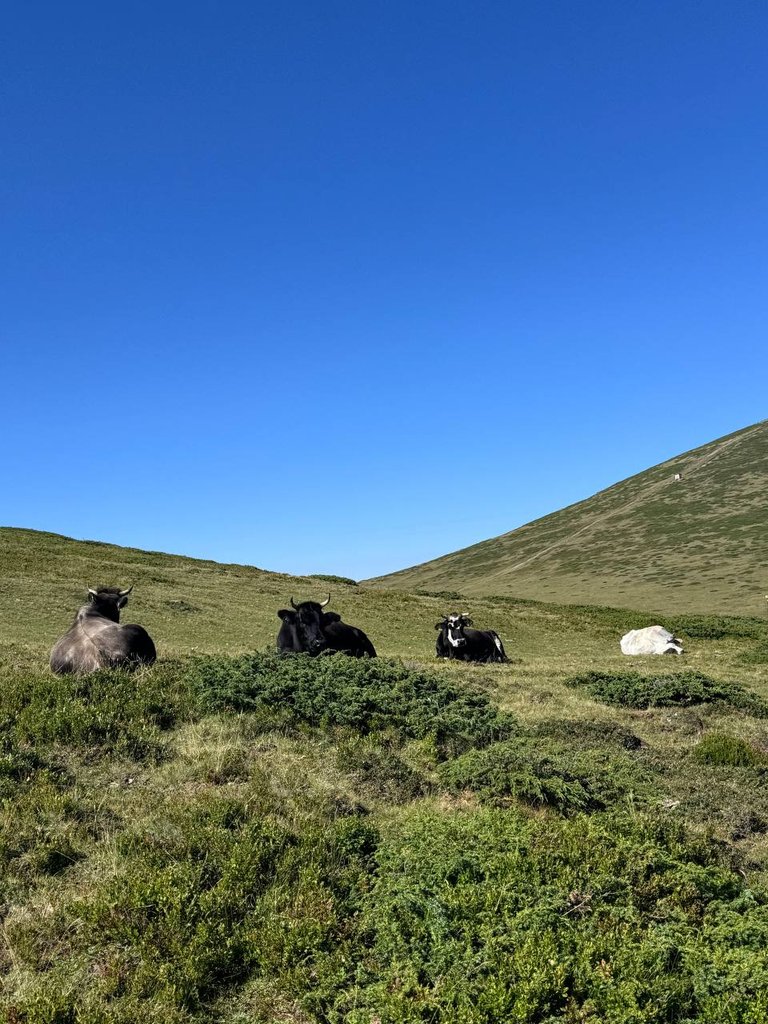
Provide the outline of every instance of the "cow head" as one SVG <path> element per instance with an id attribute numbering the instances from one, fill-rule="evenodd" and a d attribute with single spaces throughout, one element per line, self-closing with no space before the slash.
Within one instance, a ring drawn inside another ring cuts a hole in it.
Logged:
<path id="1" fill-rule="evenodd" d="M 126 605 L 132 586 L 123 591 L 118 588 L 104 587 L 97 590 L 88 587 L 89 601 L 89 608 L 114 622 L 119 622 L 120 610 Z"/>
<path id="2" fill-rule="evenodd" d="M 436 624 L 435 628 L 444 630 L 447 642 L 454 648 L 461 648 L 466 646 L 466 637 L 464 633 L 465 627 L 471 626 L 472 621 L 466 613 L 459 614 L 453 613 Z"/>
<path id="3" fill-rule="evenodd" d="M 334 613 L 324 613 L 323 609 L 330 601 L 330 594 L 324 602 L 307 601 L 296 604 L 291 596 L 292 610 L 282 609 L 277 612 L 278 616 L 294 629 L 302 651 L 311 654 L 319 654 L 328 644 L 322 628 L 330 622 L 339 621 L 339 616 Z"/>

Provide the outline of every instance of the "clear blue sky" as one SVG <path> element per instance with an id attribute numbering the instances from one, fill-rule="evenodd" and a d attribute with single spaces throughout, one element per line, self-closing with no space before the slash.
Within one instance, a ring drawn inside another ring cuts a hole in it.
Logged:
<path id="1" fill-rule="evenodd" d="M 642 469 L 768 416 L 768 6 L 763 2 L 414 2 L 20 3 L 4 10 L 2 53 L 0 316 L 2 362 L 0 523 L 295 572 L 333 572 L 360 578 L 401 568 L 517 527 Z"/>

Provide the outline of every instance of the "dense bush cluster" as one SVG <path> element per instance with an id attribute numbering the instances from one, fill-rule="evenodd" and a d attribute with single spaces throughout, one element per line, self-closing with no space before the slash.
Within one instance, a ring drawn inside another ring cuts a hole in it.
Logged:
<path id="1" fill-rule="evenodd" d="M 744 652 L 740 655 L 740 659 L 743 663 L 764 665 L 768 663 L 768 639 L 761 639 L 752 648 Z"/>
<path id="2" fill-rule="evenodd" d="M 194 684 L 204 705 L 211 710 L 249 711 L 264 717 L 265 727 L 308 725 L 325 729 L 343 728 L 364 735 L 377 731 L 400 739 L 430 739 L 440 757 L 447 757 L 512 736 L 517 730 L 515 720 L 492 705 L 486 695 L 449 683 L 438 676 L 383 659 L 353 659 L 337 655 L 312 658 L 306 655 L 281 656 L 270 654 L 257 654 L 236 658 L 200 658 L 194 668 Z"/>
<path id="3" fill-rule="evenodd" d="M 194 714 L 194 702 L 180 666 L 171 664 L 133 675 L 117 671 L 98 672 L 86 677 L 60 677 L 47 673 L 5 672 L 0 685 L 0 907 L 15 898 L 36 876 L 57 874 L 81 860 L 87 847 L 115 826 L 114 816 L 103 806 L 102 794 L 84 792 L 73 773 L 74 763 L 92 766 L 114 758 L 150 766 L 159 764 L 167 755 L 166 733 L 177 723 Z"/>
<path id="4" fill-rule="evenodd" d="M 11 926 L 9 940 L 42 981 L 31 989 L 16 1019 L 34 1024 L 105 1019 L 126 1024 L 142 1020 L 170 1022 L 212 1019 L 203 1008 L 204 1000 L 252 975 L 276 979 L 303 996 L 307 1003 L 330 1003 L 329 991 L 349 975 L 350 967 L 340 956 L 349 945 L 344 938 L 370 884 L 372 854 L 379 838 L 375 827 L 357 818 L 307 822 L 298 834 L 279 820 L 276 802 L 267 794 L 254 789 L 247 800 L 203 799 L 191 805 L 164 806 L 162 816 L 124 832 L 117 847 L 120 869 L 67 908 L 68 915 L 79 922 L 73 961 L 52 958 L 49 933 Z M 87 986 L 75 967 L 81 950 L 93 949 L 96 959 Z"/>
<path id="5" fill-rule="evenodd" d="M 749 889 L 739 875 L 724 866 L 715 845 L 690 838 L 680 826 L 639 815 L 601 815 L 557 820 L 527 819 L 512 811 L 492 810 L 450 817 L 426 813 L 406 821 L 401 831 L 381 844 L 377 857 L 378 878 L 364 915 L 367 926 L 366 982 L 346 1020 L 351 1024 L 368 1024 L 374 1014 L 383 1021 L 491 1024 L 503 1021 L 609 1024 L 762 1024 L 768 1016 L 768 972 L 764 952 L 768 937 L 768 906 L 765 895 Z"/>
<path id="6" fill-rule="evenodd" d="M 543 720 L 533 730 L 534 735 L 547 739 L 553 739 L 568 746 L 583 749 L 589 747 L 607 747 L 611 749 L 638 750 L 642 745 L 642 740 L 629 729 L 614 722 L 597 721 L 589 719 L 556 718 Z"/>
<path id="7" fill-rule="evenodd" d="M 495 744 L 481 751 L 471 751 L 457 759 L 446 763 L 440 769 L 441 780 L 453 791 L 468 789 L 475 791 L 483 802 L 504 806 L 514 799 L 533 805 L 547 805 L 565 813 L 602 809 L 630 794 L 635 794 L 645 788 L 647 776 L 629 755 L 609 754 L 602 750 L 586 749 L 575 751 L 549 744 L 545 746 L 536 738 L 518 738 L 507 742 Z"/>
<path id="8" fill-rule="evenodd" d="M 744 711 L 756 717 L 768 717 L 768 703 L 735 683 L 717 681 L 695 671 L 691 671 L 643 676 L 635 672 L 616 672 L 610 673 L 593 671 L 570 678 L 566 681 L 569 686 L 586 690 L 591 697 L 609 704 L 641 709 L 669 706 L 686 706 L 700 704 L 717 704 Z"/>
<path id="9" fill-rule="evenodd" d="M 590 1024 L 763 1024 L 768 1010 L 768 980 L 764 952 L 768 937 L 767 897 L 730 869 L 717 845 L 690 835 L 679 825 L 634 813 L 535 819 L 509 808 L 447 814 L 416 804 L 397 824 L 381 831 L 368 817 L 316 818 L 294 830 L 281 820 L 276 796 L 256 786 L 240 799 L 199 799 L 192 804 L 166 805 L 161 816 L 125 830 L 118 844 L 119 867 L 66 908 L 66 917 L 81 922 L 52 957 L 54 918 L 31 928 L 12 923 L 6 932 L 15 952 L 36 974 L 13 1018 L 28 1024 L 87 1022 L 190 1024 L 220 1018 L 213 1008 L 219 995 L 243 989 L 243 1021 L 316 1020 L 334 1024 L 369 1024 L 373 1019 L 437 1024 L 580 1021 Z M 86 950 L 96 958 L 86 970 Z"/>
<path id="10" fill-rule="evenodd" d="M 156 759 L 162 756 L 161 734 L 194 711 L 194 700 L 188 689 L 181 665 L 169 664 L 132 675 L 121 671 L 100 671 L 87 676 L 61 676 L 20 673 L 5 678 L 0 689 L 0 736 L 13 743 L 33 746 L 39 751 L 50 745 L 69 745 L 88 749 L 93 757 L 114 751 L 137 759 Z"/>

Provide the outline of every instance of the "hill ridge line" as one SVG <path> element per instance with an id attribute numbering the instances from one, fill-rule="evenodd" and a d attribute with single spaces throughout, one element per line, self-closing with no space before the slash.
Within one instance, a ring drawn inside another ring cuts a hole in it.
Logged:
<path id="1" fill-rule="evenodd" d="M 612 511 L 601 516 L 599 520 L 593 519 L 566 538 L 558 540 L 516 563 L 488 575 L 489 580 L 501 575 L 507 575 L 533 562 L 537 559 L 571 542 L 574 538 L 591 530 L 645 502 L 649 493 L 655 493 L 669 485 L 667 480 L 662 480 L 649 487 L 641 496 L 637 496 Z M 686 472 L 697 472 L 721 455 L 723 451 L 740 442 L 752 431 L 747 431 L 723 440 L 713 451 L 701 455 Z M 666 461 L 674 462 L 679 460 L 679 456 Z M 755 424 L 756 429 L 762 424 Z"/>

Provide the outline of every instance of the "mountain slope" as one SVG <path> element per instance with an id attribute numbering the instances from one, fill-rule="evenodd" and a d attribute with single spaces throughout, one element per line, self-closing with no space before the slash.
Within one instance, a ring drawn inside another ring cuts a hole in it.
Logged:
<path id="1" fill-rule="evenodd" d="M 674 611 L 681 610 L 764 615 L 768 583 L 768 421 L 763 421 L 648 469 L 584 500 L 511 532 L 411 568 L 369 581 L 371 585 L 408 590 L 453 590 L 469 595 L 509 594 L 534 599 Z"/>

